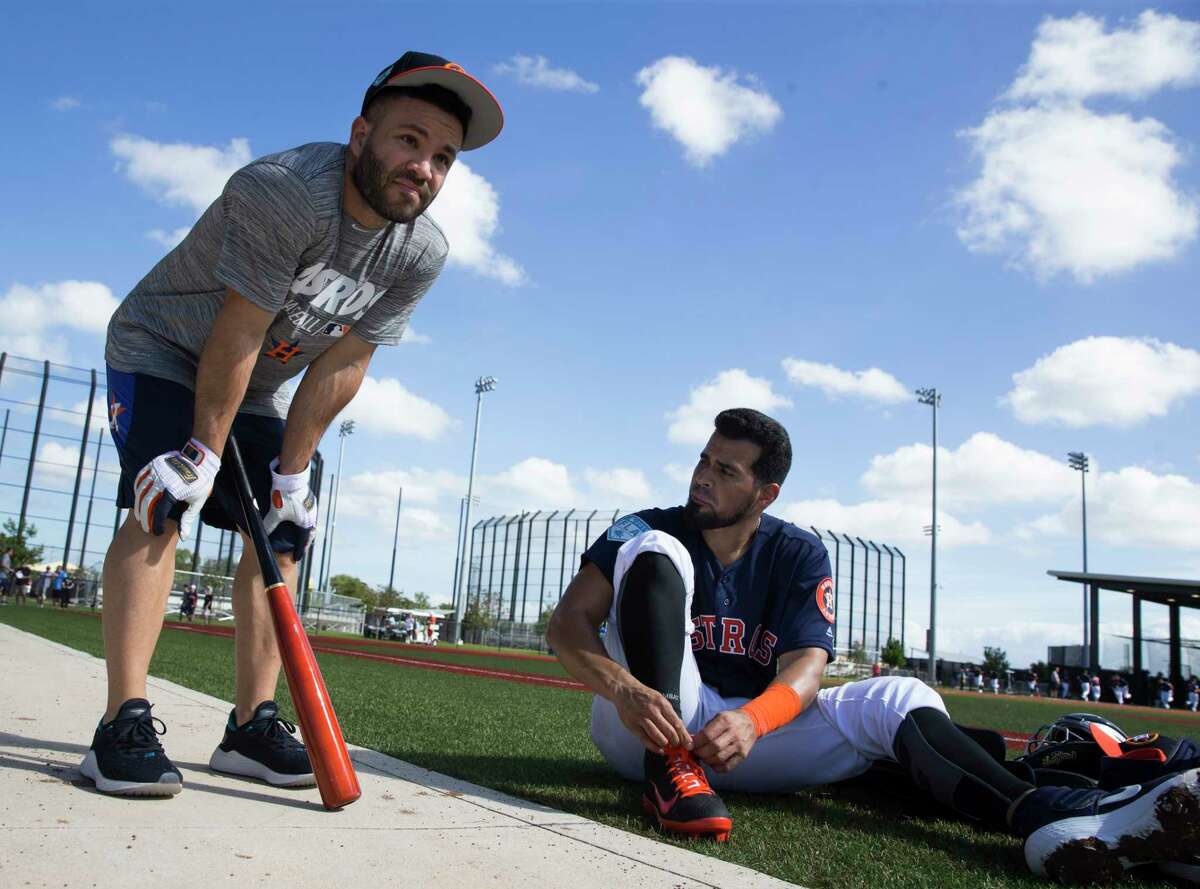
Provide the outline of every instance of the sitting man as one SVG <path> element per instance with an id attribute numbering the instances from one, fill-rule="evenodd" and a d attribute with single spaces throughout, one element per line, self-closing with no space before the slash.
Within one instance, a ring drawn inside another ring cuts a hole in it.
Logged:
<path id="1" fill-rule="evenodd" d="M 820 689 L 821 674 L 833 651 L 835 606 L 828 553 L 815 535 L 763 512 L 776 500 L 791 463 L 791 443 L 782 425 L 755 410 L 723 411 L 693 473 L 687 506 L 646 510 L 618 519 L 586 552 L 549 625 L 548 640 L 566 669 L 595 693 L 590 734 L 603 755 L 622 777 L 643 783 L 642 807 L 666 831 L 725 840 L 733 821 L 714 788 L 755 793 L 784 793 L 855 777 L 880 760 L 898 761 L 921 788 L 962 815 L 1025 837 L 1025 859 L 1036 874 L 1082 882 L 1118 876 L 1135 863 L 1188 857 L 1200 848 L 1200 770 L 1195 769 L 1119 791 L 1036 786 L 1001 764 L 953 724 L 939 695 L 915 678 L 881 677 Z M 608 621 L 603 643 L 598 630 Z"/>

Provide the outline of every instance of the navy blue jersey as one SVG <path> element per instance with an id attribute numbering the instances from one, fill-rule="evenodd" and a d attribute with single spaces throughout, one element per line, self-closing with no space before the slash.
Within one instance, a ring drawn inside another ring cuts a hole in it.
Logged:
<path id="1" fill-rule="evenodd" d="M 611 583 L 618 550 L 624 542 L 647 530 L 660 530 L 677 538 L 690 553 L 695 573 L 695 592 L 692 603 L 692 647 L 703 682 L 725 697 L 757 697 L 776 676 L 778 655 L 801 648 L 818 647 L 833 655 L 834 598 L 829 558 L 825 547 L 815 535 L 765 513 L 758 530 L 742 558 L 723 567 L 704 541 L 700 532 L 686 524 L 683 507 L 644 510 L 618 519 L 583 555 L 583 562 L 593 562 Z"/>

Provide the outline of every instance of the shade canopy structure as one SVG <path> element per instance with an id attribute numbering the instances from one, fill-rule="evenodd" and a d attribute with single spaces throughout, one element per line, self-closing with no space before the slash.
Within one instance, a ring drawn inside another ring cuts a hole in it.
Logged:
<path id="1" fill-rule="evenodd" d="M 1141 607 L 1143 602 L 1152 602 L 1166 606 L 1169 611 L 1169 668 L 1170 676 L 1177 689 L 1183 687 L 1182 660 L 1181 608 L 1200 608 L 1200 579 L 1183 579 L 1135 576 L 1073 571 L 1049 570 L 1049 575 L 1065 582 L 1085 584 L 1089 590 L 1089 624 L 1088 657 L 1089 669 L 1096 673 L 1099 669 L 1099 593 L 1101 589 L 1132 595 L 1133 628 L 1132 645 L 1135 696 L 1142 687 L 1142 647 L 1143 641 Z M 1176 700 L 1181 702 L 1184 695 L 1177 695 Z"/>

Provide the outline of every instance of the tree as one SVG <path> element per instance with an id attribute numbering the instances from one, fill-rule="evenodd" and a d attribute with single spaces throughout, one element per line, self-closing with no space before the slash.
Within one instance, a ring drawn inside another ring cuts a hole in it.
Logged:
<path id="1" fill-rule="evenodd" d="M 849 653 L 849 659 L 856 664 L 864 664 L 868 663 L 868 659 L 865 647 L 865 643 L 862 640 L 857 642 L 852 642 Z"/>
<path id="2" fill-rule="evenodd" d="M 193 554 L 191 550 L 181 548 L 177 548 L 175 554 L 175 571 L 190 571 L 192 566 L 192 560 Z"/>
<path id="3" fill-rule="evenodd" d="M 996 674 L 1004 674 L 1009 668 L 1009 662 L 1006 653 L 1002 648 L 985 646 L 983 652 L 984 656 L 983 661 L 983 669 L 988 672 Z"/>
<path id="4" fill-rule="evenodd" d="M 903 668 L 907 662 L 901 642 L 897 639 L 893 638 L 889 638 L 881 653 L 881 662 L 895 668 Z"/>
<path id="5" fill-rule="evenodd" d="M 431 606 L 430 599 L 427 593 L 423 592 L 414 593 L 412 601 L 413 607 L 420 609 L 429 609 Z"/>
<path id="6" fill-rule="evenodd" d="M 358 578 L 347 574 L 339 574 L 331 577 L 329 583 L 336 594 L 358 599 L 365 602 L 373 603 L 377 595 L 370 585 Z"/>
<path id="7" fill-rule="evenodd" d="M 31 524 L 25 525 L 23 534 L 18 535 L 18 522 L 11 518 L 4 521 L 3 526 L 3 533 L 0 533 L 0 553 L 11 549 L 13 567 L 33 565 L 42 562 L 44 555 L 44 547 L 30 543 L 37 536 L 37 528 Z"/>
<path id="8" fill-rule="evenodd" d="M 478 598 L 469 602 L 463 616 L 462 626 L 465 635 L 469 635 L 474 640 L 478 640 L 484 632 L 492 626 L 493 621 L 492 617 L 491 598 L 489 597 L 481 602 Z"/>
<path id="9" fill-rule="evenodd" d="M 438 605 L 436 610 L 445 611 L 455 611 L 455 606 L 453 602 L 446 602 Z"/>
<path id="10" fill-rule="evenodd" d="M 1051 669 L 1044 661 L 1038 661 L 1031 664 L 1030 670 L 1035 673 L 1040 681 L 1049 682 L 1050 678 Z"/>
<path id="11" fill-rule="evenodd" d="M 545 637 L 549 623 L 553 614 L 553 609 L 548 607 L 543 610 L 535 625 L 535 630 L 539 637 Z"/>

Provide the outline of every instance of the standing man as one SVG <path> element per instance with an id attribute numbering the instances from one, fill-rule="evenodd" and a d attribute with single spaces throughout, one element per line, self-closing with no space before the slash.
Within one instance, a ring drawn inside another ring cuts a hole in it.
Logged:
<path id="1" fill-rule="evenodd" d="M 212 615 L 213 597 L 213 590 L 210 584 L 205 584 L 203 588 L 203 616 L 206 621 L 210 621 Z"/>
<path id="2" fill-rule="evenodd" d="M 122 459 L 118 503 L 130 512 L 107 552 L 104 567 L 104 633 L 109 699 L 81 769 L 104 793 L 168 796 L 182 789 L 182 777 L 159 743 L 145 683 L 173 576 L 175 547 L 199 518 L 211 526 L 242 532 L 244 547 L 234 580 L 236 703 L 210 767 L 283 785 L 314 784 L 307 753 L 278 714 L 274 699 L 281 661 L 253 547 L 246 538 L 232 474 L 221 464 L 228 435 L 236 434 L 257 503 L 269 507 L 264 521 L 286 582 L 292 587 L 316 522 L 317 504 L 309 485 L 309 462 L 328 425 L 356 394 L 377 346 L 399 344 L 410 314 L 442 270 L 449 248 L 443 232 L 425 215 L 460 152 L 480 147 L 499 135 L 504 115 L 492 94 L 458 65 L 432 54 L 409 52 L 378 74 L 366 92 L 346 143 L 313 143 L 258 159 L 236 173 L 186 237 L 129 294 L 110 321 L 106 351 L 110 428 Z M 305 371 L 293 396 L 287 382 Z"/>
<path id="3" fill-rule="evenodd" d="M 1150 861 L 1200 852 L 1200 833 L 1176 827 L 1188 816 L 1160 820 L 1158 810 L 1178 800 L 1188 812 L 1200 805 L 1200 769 L 1116 793 L 1033 785 L 1002 765 L 951 722 L 941 697 L 921 681 L 910 677 L 879 677 L 822 689 L 819 681 L 833 651 L 835 604 L 828 554 L 817 536 L 764 512 L 777 498 L 792 461 L 790 439 L 780 423 L 752 409 L 722 411 L 694 470 L 686 507 L 644 510 L 618 519 L 583 555 L 583 564 L 553 613 L 547 638 L 566 669 L 594 692 L 590 736 L 618 774 L 643 786 L 642 809 L 666 832 L 725 840 L 732 830 L 732 818 L 715 789 L 754 793 L 784 793 L 854 777 L 879 760 L 897 760 L 936 799 L 970 818 L 1024 836 L 1026 861 L 1035 873 L 1086 882 L 1120 875 L 1135 862 L 1118 854 L 1129 838 Z M 609 630 L 602 643 L 597 630 L 607 620 Z"/>

